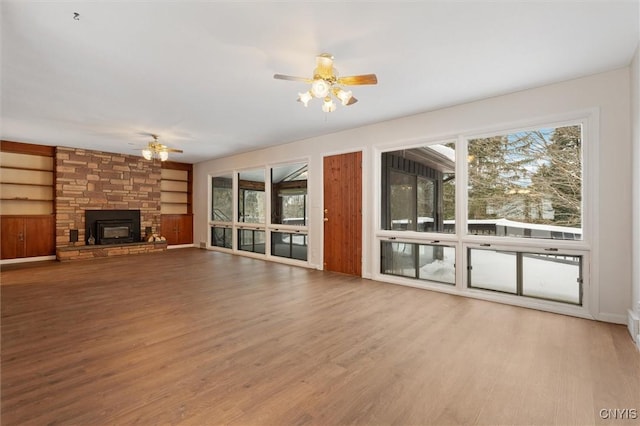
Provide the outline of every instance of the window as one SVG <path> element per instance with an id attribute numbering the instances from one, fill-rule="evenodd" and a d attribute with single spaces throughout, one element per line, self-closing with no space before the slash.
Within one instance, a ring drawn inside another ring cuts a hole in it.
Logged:
<path id="1" fill-rule="evenodd" d="M 249 252 L 265 254 L 265 231 L 257 229 L 238 229 L 238 250 L 247 251 Z"/>
<path id="2" fill-rule="evenodd" d="M 271 168 L 271 207 L 270 242 L 270 255 L 278 257 L 307 261 L 308 241 L 307 233 L 308 217 L 308 205 L 307 190 L 308 168 L 307 163 L 294 163 Z"/>
<path id="3" fill-rule="evenodd" d="M 449 142 L 386 152 L 381 154 L 381 229 L 385 231 L 395 231 L 392 240 L 403 239 L 406 231 L 421 233 L 455 233 L 455 143 Z M 381 261 L 380 270 L 381 274 L 398 276 L 427 281 L 455 285 L 455 247 L 437 244 L 431 240 L 423 242 L 381 241 L 380 250 Z M 413 234 L 412 239 L 427 238 Z"/>
<path id="4" fill-rule="evenodd" d="M 584 188 L 583 127 L 587 121 L 575 121 L 559 125 L 540 125 L 522 130 L 506 131 L 473 137 L 458 136 L 459 143 L 447 142 L 395 148 L 381 154 L 380 228 L 376 236 L 380 244 L 380 274 L 415 280 L 413 285 L 419 285 L 419 280 L 456 285 L 459 290 L 474 289 L 588 307 L 583 301 L 583 274 L 587 269 L 584 262 L 589 258 L 589 249 L 584 242 Z M 465 166 L 464 181 L 456 182 L 456 159 L 460 169 Z M 468 269 L 467 274 L 456 274 L 456 267 L 464 264 Z M 462 225 L 456 223 L 456 217 L 465 219 Z M 466 211 L 455 211 L 463 205 Z M 465 278 L 456 283 L 456 276 Z M 553 240 L 563 240 L 561 246 Z M 456 266 L 456 253 L 460 262 Z"/>
<path id="5" fill-rule="evenodd" d="M 211 218 L 213 221 L 228 222 L 232 222 L 233 214 L 233 195 L 232 178 L 230 174 L 226 176 L 214 177 L 212 180 L 212 201 Z"/>
<path id="6" fill-rule="evenodd" d="M 455 143 L 446 143 L 382 153 L 382 219 L 381 228 L 385 230 L 449 233 L 455 233 Z"/>
<path id="7" fill-rule="evenodd" d="M 267 258 L 284 258 L 296 261 L 308 261 L 308 202 L 307 193 L 308 165 L 305 161 L 269 168 L 259 168 L 237 172 L 237 181 L 233 179 L 233 173 L 212 178 L 212 198 L 210 228 L 210 247 L 228 249 L 235 252 L 260 254 Z"/>
<path id="8" fill-rule="evenodd" d="M 256 223 L 265 224 L 265 183 L 264 170 L 258 169 L 238 173 L 238 222 L 251 223 Z"/>
<path id="9" fill-rule="evenodd" d="M 303 226 L 308 224 L 307 176 L 307 163 L 301 163 L 275 167 L 271 169 L 271 208 L 272 212 L 271 217 L 271 224 L 277 224 Z"/>
<path id="10" fill-rule="evenodd" d="M 233 249 L 233 231 L 231 225 L 233 221 L 233 183 L 232 174 L 212 178 L 211 217 L 212 222 L 210 246 Z"/>
<path id="11" fill-rule="evenodd" d="M 232 248 L 232 235 L 233 235 L 231 227 L 213 226 L 215 227 L 211 227 L 211 245 L 213 246 L 222 247 L 230 249 Z"/>
<path id="12" fill-rule="evenodd" d="M 470 249 L 468 251 L 468 281 L 470 287 L 507 293 L 580 305 L 582 304 L 582 256 L 562 253 L 546 254 L 506 250 Z"/>
<path id="13" fill-rule="evenodd" d="M 306 234 L 287 232 L 271 232 L 271 254 L 275 256 L 301 260 L 307 260 L 307 252 L 308 246 Z"/>
<path id="14" fill-rule="evenodd" d="M 549 127 L 469 140 L 468 148 L 468 234 L 551 239 L 582 240 L 582 131 L 581 124 L 561 127 Z"/>
<path id="15" fill-rule="evenodd" d="M 455 284 L 455 248 L 446 246 L 405 242 L 399 242 L 381 241 L 381 274 L 393 275 L 449 284 Z"/>

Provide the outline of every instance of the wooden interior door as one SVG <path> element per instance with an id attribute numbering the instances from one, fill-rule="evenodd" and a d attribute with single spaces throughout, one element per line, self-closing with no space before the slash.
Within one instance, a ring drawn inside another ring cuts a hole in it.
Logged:
<path id="1" fill-rule="evenodd" d="M 362 152 L 350 153 L 324 157 L 324 270 L 338 272 L 352 275 L 361 276 L 362 254 Z"/>

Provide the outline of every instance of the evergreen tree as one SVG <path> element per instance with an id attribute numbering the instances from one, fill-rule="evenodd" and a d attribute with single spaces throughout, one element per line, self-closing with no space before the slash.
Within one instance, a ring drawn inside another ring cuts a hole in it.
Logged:
<path id="1" fill-rule="evenodd" d="M 468 205 L 469 219 L 487 219 L 496 217 L 496 206 L 503 204 L 509 188 L 509 183 L 506 176 L 509 166 L 505 161 L 506 136 L 498 136 L 480 139 L 471 140 L 468 147 L 468 180 L 469 184 L 468 193 Z"/>

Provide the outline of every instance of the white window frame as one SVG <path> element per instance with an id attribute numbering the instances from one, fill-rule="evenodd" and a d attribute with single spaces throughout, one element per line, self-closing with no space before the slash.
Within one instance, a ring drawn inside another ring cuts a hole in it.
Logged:
<path id="1" fill-rule="evenodd" d="M 208 175 L 208 236 L 206 246 L 207 250 L 225 252 L 238 255 L 298 266 L 309 267 L 309 262 L 311 242 L 309 232 L 309 223 L 304 226 L 279 224 L 271 224 L 271 168 L 302 163 L 309 165 L 311 160 L 307 157 L 303 158 L 293 159 L 282 162 L 265 164 L 229 170 L 214 174 Z M 239 209 L 238 205 L 239 191 L 239 176 L 241 172 L 263 170 L 265 183 L 265 223 L 247 223 L 238 221 Z M 301 260 L 271 255 L 271 232 L 280 232 L 307 235 L 307 245 L 308 249 L 307 260 Z M 213 177 L 228 177 L 232 175 L 233 215 L 231 222 L 212 220 Z M 265 254 L 240 250 L 238 246 L 238 231 L 243 229 L 250 230 L 256 230 L 265 232 Z M 232 234 L 232 249 L 211 245 L 211 227 L 230 227 Z M 308 184 L 307 189 L 307 200 L 311 199 L 311 190 Z M 308 172 L 308 182 L 310 173 Z"/>
<path id="2" fill-rule="evenodd" d="M 592 260 L 598 258 L 598 246 L 592 243 L 598 240 L 598 221 L 596 203 L 599 193 L 598 183 L 599 171 L 597 159 L 599 147 L 599 109 L 593 108 L 568 113 L 462 131 L 454 135 L 399 141 L 374 147 L 374 170 L 373 177 L 374 211 L 372 229 L 374 240 L 372 253 L 373 279 L 386 282 L 504 303 L 586 318 L 595 318 L 598 311 L 598 267 Z M 577 124 L 582 125 L 582 240 L 550 240 L 546 239 L 471 235 L 467 234 L 468 224 L 467 160 L 468 140 L 543 128 L 554 128 Z M 447 143 L 455 140 L 456 162 L 456 225 L 454 234 L 428 233 L 409 231 L 389 231 L 381 229 L 381 156 L 383 152 Z M 467 249 L 472 248 L 486 248 L 485 244 L 490 244 L 492 248 L 502 248 L 506 250 L 548 253 L 547 249 L 558 249 L 557 254 L 578 255 L 583 257 L 582 305 L 578 306 L 566 303 L 495 292 L 467 287 Z M 456 250 L 456 286 L 389 275 L 381 274 L 380 241 L 407 242 L 453 246 Z"/>

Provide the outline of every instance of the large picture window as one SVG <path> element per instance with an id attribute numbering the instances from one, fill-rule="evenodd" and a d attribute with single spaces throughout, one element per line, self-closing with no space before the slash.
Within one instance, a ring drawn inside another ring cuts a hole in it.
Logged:
<path id="1" fill-rule="evenodd" d="M 589 249 L 585 242 L 584 193 L 583 125 L 587 122 L 577 120 L 560 125 L 540 125 L 519 130 L 498 132 L 472 137 L 459 135 L 456 141 L 397 148 L 381 153 L 380 229 L 377 235 L 380 245 L 380 275 L 403 277 L 394 281 L 413 280 L 413 284 L 420 286 L 420 280 L 456 285 L 459 290 L 481 290 L 488 295 L 498 293 L 588 307 L 583 300 L 583 275 L 588 269 L 584 263 L 589 257 Z M 465 177 L 464 181 L 456 178 L 456 168 Z M 456 217 L 465 223 L 456 223 Z"/>
<path id="2" fill-rule="evenodd" d="M 382 221 L 381 226 L 383 230 L 449 233 L 455 233 L 455 143 L 446 143 L 382 153 Z"/>
<path id="3" fill-rule="evenodd" d="M 582 130 L 580 125 L 549 127 L 468 140 L 468 233 L 473 234 L 533 238 L 582 240 Z"/>

